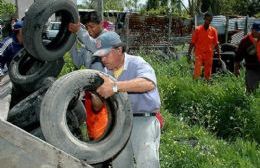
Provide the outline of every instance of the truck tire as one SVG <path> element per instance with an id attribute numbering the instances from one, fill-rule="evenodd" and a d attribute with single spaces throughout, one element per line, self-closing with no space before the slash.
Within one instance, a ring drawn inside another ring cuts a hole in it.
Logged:
<path id="1" fill-rule="evenodd" d="M 33 128 L 33 124 L 34 125 L 39 121 L 39 117 L 40 105 L 42 101 L 44 95 L 51 84 L 48 86 L 49 85 L 45 85 L 41 88 L 24 99 L 17 104 L 13 107 L 11 109 L 8 114 L 8 116 L 7 120 L 11 123 L 17 126 L 26 130 L 31 129 Z"/>
<path id="2" fill-rule="evenodd" d="M 26 11 L 23 32 L 24 46 L 32 56 L 43 61 L 53 61 L 64 56 L 65 52 L 71 49 L 72 46 L 76 40 L 76 34 L 71 33 L 68 29 L 68 23 L 76 23 L 79 21 L 79 17 L 76 5 L 72 1 L 64 0 L 45 0 L 43 1 L 36 1 L 32 4 L 27 12 Z M 43 43 L 42 34 L 45 28 L 45 24 L 49 21 L 47 20 L 54 14 L 55 14 L 61 17 L 61 24 L 60 29 L 57 35 L 51 42 L 47 44 Z"/>
<path id="3" fill-rule="evenodd" d="M 64 64 L 64 62 L 63 58 L 59 58 L 58 60 L 49 62 L 47 61 L 40 61 L 32 57 L 31 56 L 26 50 L 22 49 L 19 53 L 19 54 L 15 56 L 13 60 L 11 61 L 9 69 L 9 75 L 12 82 L 17 85 L 21 86 L 21 88 L 28 92 L 32 92 L 36 90 L 41 87 L 38 83 L 39 83 L 47 77 L 57 77 L 61 71 Z"/>
<path id="4" fill-rule="evenodd" d="M 71 125 L 69 125 L 69 127 L 72 133 L 74 134 L 74 130 L 79 129 L 79 126 L 86 120 L 85 109 L 83 103 L 81 101 L 77 101 L 77 102 L 73 108 L 73 109 L 67 111 L 67 120 L 69 120 L 71 121 Z M 44 136 L 40 127 L 39 127 L 31 131 L 30 132 L 30 133 L 39 138 L 45 141 L 46 141 Z"/>
<path id="5" fill-rule="evenodd" d="M 218 58 L 213 58 L 212 71 L 212 73 L 218 73 L 216 72 L 222 73 L 226 73 L 227 71 L 226 63 L 222 60 L 220 60 L 220 63 Z"/>
<path id="6" fill-rule="evenodd" d="M 87 70 L 85 69 L 72 72 L 58 79 L 47 92 L 45 95 L 41 105 L 40 120 L 40 124 L 46 141 L 72 155 L 80 159 L 85 160 L 90 164 L 101 163 L 113 157 L 124 147 L 128 140 L 132 129 L 132 114 L 130 110 L 130 105 L 128 101 L 128 97 L 126 93 L 118 93 L 105 100 L 109 105 L 112 110 L 111 128 L 107 134 L 100 141 L 84 142 L 78 139 L 70 132 L 66 122 L 66 110 L 70 102 L 74 97 L 78 96 L 81 91 L 95 91 L 103 82 L 102 78 L 98 75 L 99 71 L 93 70 Z"/>
<path id="7" fill-rule="evenodd" d="M 221 51 L 224 52 L 230 51 L 235 52 L 237 50 L 237 46 L 234 45 L 230 43 L 225 43 L 221 45 Z"/>

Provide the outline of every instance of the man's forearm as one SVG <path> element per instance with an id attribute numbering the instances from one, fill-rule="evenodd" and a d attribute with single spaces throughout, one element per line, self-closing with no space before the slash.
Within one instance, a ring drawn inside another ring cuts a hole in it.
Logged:
<path id="1" fill-rule="evenodd" d="M 138 93 L 147 92 L 154 89 L 155 88 L 155 84 L 151 81 L 147 79 L 143 78 L 135 78 L 137 79 L 133 79 L 128 81 L 117 81 L 116 83 L 118 87 L 118 90 L 121 92 L 136 92 Z"/>

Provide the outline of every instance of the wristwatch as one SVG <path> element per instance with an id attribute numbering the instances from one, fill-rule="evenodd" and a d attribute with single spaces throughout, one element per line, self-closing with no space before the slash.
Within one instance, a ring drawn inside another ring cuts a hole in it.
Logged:
<path id="1" fill-rule="evenodd" d="M 115 81 L 112 87 L 113 92 L 116 93 L 118 92 L 118 88 L 116 83 Z"/>

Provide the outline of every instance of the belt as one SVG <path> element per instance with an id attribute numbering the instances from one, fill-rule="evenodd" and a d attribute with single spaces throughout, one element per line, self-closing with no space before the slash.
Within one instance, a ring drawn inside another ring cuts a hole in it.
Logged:
<path id="1" fill-rule="evenodd" d="M 147 117 L 156 116 L 156 113 L 134 113 L 133 116 L 136 117 Z"/>

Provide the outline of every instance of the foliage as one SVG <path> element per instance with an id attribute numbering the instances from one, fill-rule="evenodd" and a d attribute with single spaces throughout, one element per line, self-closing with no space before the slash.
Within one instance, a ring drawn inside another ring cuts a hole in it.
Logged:
<path id="1" fill-rule="evenodd" d="M 123 11 L 124 7 L 122 6 L 124 5 L 122 1 L 120 0 L 105 0 L 104 3 L 104 10 L 116 10 Z"/>
<path id="2" fill-rule="evenodd" d="M 11 4 L 13 3 L 8 3 L 4 0 L 0 0 L 0 18 L 6 20 L 6 19 L 10 19 L 10 17 L 14 15 L 16 10 L 15 5 Z"/>
<path id="3" fill-rule="evenodd" d="M 153 9 L 157 9 L 159 6 L 159 0 L 148 0 L 147 5 L 147 10 L 146 8 L 147 11 Z"/>
<path id="4" fill-rule="evenodd" d="M 219 75 L 221 74 L 216 74 L 211 82 L 207 82 L 202 80 L 193 80 L 191 76 L 192 72 L 190 65 L 186 63 L 185 59 L 178 61 L 158 61 L 156 57 L 150 56 L 147 60 L 152 63 L 153 67 L 155 67 L 157 74 L 160 88 L 160 92 L 163 103 L 163 107 L 182 120 L 192 125 L 196 124 L 204 127 L 218 136 L 227 139 L 235 139 L 239 137 L 254 139 L 260 142 L 256 136 L 260 132 L 257 128 L 257 118 L 258 112 L 253 109 L 254 104 L 256 100 L 255 96 L 249 95 L 245 93 L 243 76 L 238 78 L 231 74 Z"/>
<path id="5" fill-rule="evenodd" d="M 66 74 L 76 70 L 76 68 L 73 63 L 71 58 L 70 53 L 66 53 L 64 57 L 65 65 L 64 65 L 62 70 L 60 74 L 60 76 L 62 76 Z"/>
<path id="6" fill-rule="evenodd" d="M 238 139 L 232 143 L 228 143 L 224 140 L 216 139 L 213 135 L 209 134 L 206 130 L 200 127 L 196 126 L 189 126 L 184 122 L 179 120 L 171 115 L 170 111 L 164 111 L 163 113 L 166 123 L 162 133 L 161 139 L 160 152 L 161 167 L 164 168 L 176 167 L 189 168 L 203 168 L 214 167 L 225 168 L 232 167 L 241 168 L 248 167 L 253 168 L 260 164 L 260 153 L 259 146 L 254 142 L 247 141 Z"/>
<path id="7" fill-rule="evenodd" d="M 259 11 L 260 9 L 260 5 L 259 0 L 209 0 L 211 1 L 207 1 L 201 6 L 204 6 L 204 11 L 208 9 L 206 8 L 211 8 L 213 14 L 232 15 L 247 15 L 252 16 L 256 15 Z"/>

